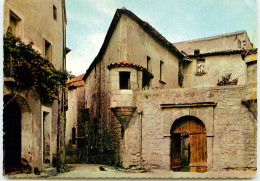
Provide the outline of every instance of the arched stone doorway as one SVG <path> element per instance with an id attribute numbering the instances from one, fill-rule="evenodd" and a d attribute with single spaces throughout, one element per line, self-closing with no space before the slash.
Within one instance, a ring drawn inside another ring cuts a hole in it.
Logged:
<path id="1" fill-rule="evenodd" d="M 20 170 L 21 160 L 25 161 L 31 164 L 32 158 L 31 150 L 32 146 L 32 116 L 30 107 L 24 97 L 18 95 L 13 99 L 14 94 L 9 94 L 4 96 L 4 104 L 9 103 L 4 107 L 3 114 L 3 128 L 4 134 L 3 138 L 4 156 L 4 174 Z"/>
<path id="2" fill-rule="evenodd" d="M 13 172 L 14 171 L 18 171 L 21 160 L 21 110 L 19 105 L 17 101 L 13 100 L 4 108 L 3 113 L 3 122 L 4 140 L 3 138 L 4 146 L 4 165 L 5 173 Z M 4 96 L 4 103 L 6 104 L 12 97 L 11 95 L 8 95 Z"/>
<path id="3" fill-rule="evenodd" d="M 205 172 L 207 167 L 207 145 L 206 130 L 205 126 L 203 122 L 197 118 L 192 116 L 185 116 L 176 120 L 172 126 L 171 131 L 171 143 L 172 141 L 171 148 L 171 167 L 173 171 L 178 171 Z"/>

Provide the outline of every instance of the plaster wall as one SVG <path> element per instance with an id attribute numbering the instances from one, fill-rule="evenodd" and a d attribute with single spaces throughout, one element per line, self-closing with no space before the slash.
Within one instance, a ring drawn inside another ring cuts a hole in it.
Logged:
<path id="1" fill-rule="evenodd" d="M 63 66 L 63 45 L 63 41 L 62 8 L 62 0 L 47 0 L 41 1 L 33 0 L 24 0 L 20 1 L 6 0 L 4 4 L 4 33 L 6 33 L 7 29 L 10 24 L 10 10 L 14 13 L 21 19 L 16 27 L 20 30 L 16 34 L 16 36 L 19 36 L 23 42 L 28 43 L 33 40 L 34 46 L 32 46 L 44 56 L 45 52 L 45 45 L 44 41 L 47 40 L 52 46 L 52 60 L 49 62 L 53 63 L 56 69 L 61 70 Z M 56 21 L 53 17 L 53 4 L 57 10 L 57 18 Z"/>
<path id="2" fill-rule="evenodd" d="M 66 113 L 66 119 L 67 117 L 66 125 L 65 142 L 67 146 L 72 139 L 72 130 L 73 126 L 76 126 L 77 122 L 78 113 L 77 110 L 78 109 L 77 102 L 77 89 L 72 89 L 68 91 L 68 109 Z"/>
<path id="3" fill-rule="evenodd" d="M 204 57 L 205 61 L 204 66 L 205 74 L 197 75 L 197 59 L 192 59 L 192 62 L 186 64 L 183 69 L 184 78 L 183 81 L 183 87 L 188 88 L 195 87 L 193 88 L 200 87 L 213 87 L 217 86 L 218 80 L 220 81 L 222 80 L 222 76 L 224 76 L 228 73 L 232 73 L 230 82 L 233 79 L 238 78 L 238 85 L 244 85 L 246 84 L 247 76 L 247 66 L 244 60 L 242 59 L 240 54 L 236 54 L 232 55 L 224 55 L 212 56 Z"/>
<path id="4" fill-rule="evenodd" d="M 20 107 L 22 112 L 21 123 L 22 127 L 21 140 L 21 157 L 26 159 L 32 167 L 32 168 L 37 167 L 41 170 L 42 164 L 42 147 L 41 114 L 41 106 L 39 98 L 34 91 L 30 90 L 28 91 L 24 91 L 19 94 L 15 99 L 18 103 Z M 13 91 L 7 87 L 5 86 L 4 85 L 3 95 L 13 95 Z"/>
<path id="5" fill-rule="evenodd" d="M 146 32 L 134 21 L 130 18 L 126 18 L 125 20 L 127 24 L 127 36 L 126 40 L 127 44 L 127 60 L 131 62 L 135 63 L 147 68 L 147 55 L 151 58 L 150 60 L 151 64 L 149 68 L 154 77 L 151 81 L 151 87 L 168 88 L 174 88 L 178 87 L 178 67 L 179 61 L 177 57 L 170 52 L 153 38 Z M 162 79 L 166 84 L 160 83 L 160 61 L 164 62 L 162 66 Z"/>
<path id="6" fill-rule="evenodd" d="M 67 121 L 66 122 L 66 126 L 65 141 L 66 145 L 68 145 L 72 139 L 72 128 L 75 127 L 76 129 L 77 130 L 77 125 L 79 121 L 80 120 L 82 119 L 81 114 L 83 108 L 84 110 L 85 105 L 84 90 L 84 86 L 79 86 L 81 87 L 78 87 L 71 89 L 68 90 L 68 109 L 66 112 L 66 117 Z M 77 132 L 76 130 L 76 134 Z"/>
<path id="7" fill-rule="evenodd" d="M 237 34 L 233 33 L 231 33 L 231 34 L 215 36 L 207 38 L 203 38 L 194 40 L 181 42 L 175 43 L 174 44 L 179 50 L 183 50 L 186 54 L 193 55 L 195 49 L 200 49 L 200 53 L 213 52 L 217 51 L 234 50 L 238 50 L 242 48 L 248 49 L 252 49 L 253 47 L 245 31 L 243 31 Z"/>
<path id="8" fill-rule="evenodd" d="M 24 43 L 34 42 L 33 48 L 45 57 L 45 39 L 51 44 L 51 51 L 52 57 L 50 61 L 54 65 L 56 69 L 61 70 L 63 69 L 63 48 L 65 29 L 64 17 L 62 17 L 62 0 L 43 0 L 45 1 L 29 0 L 18 1 L 10 0 L 6 0 L 4 3 L 4 13 L 3 32 L 6 33 L 8 28 L 10 25 L 10 16 L 12 12 L 20 18 L 16 27 L 17 31 L 13 32 L 17 37 L 18 35 Z M 58 111 L 59 107 L 58 100 L 54 100 L 51 105 L 42 105 L 36 91 L 32 89 L 30 90 L 19 92 L 18 96 L 23 97 L 23 102 L 29 105 L 30 111 L 22 112 L 22 157 L 26 159 L 33 168 L 36 167 L 40 170 L 43 170 L 42 159 L 43 154 L 42 141 L 42 106 L 47 106 L 51 115 L 50 145 L 50 157 L 55 158 L 57 151 L 57 129 Z M 4 95 L 9 94 L 14 95 L 17 90 L 13 87 L 8 85 L 4 81 Z M 55 6 L 57 10 L 57 19 L 53 19 L 53 6 Z"/>

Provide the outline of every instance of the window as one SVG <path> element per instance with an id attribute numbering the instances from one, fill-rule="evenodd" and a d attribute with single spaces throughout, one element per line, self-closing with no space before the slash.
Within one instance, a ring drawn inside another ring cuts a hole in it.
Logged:
<path id="1" fill-rule="evenodd" d="M 119 77 L 120 85 L 120 89 L 130 89 L 130 72 L 119 72 Z"/>
<path id="2" fill-rule="evenodd" d="M 57 9 L 53 4 L 53 17 L 55 21 L 57 18 Z"/>
<path id="3" fill-rule="evenodd" d="M 205 70 L 205 59 L 197 59 L 197 67 L 196 74 L 200 74 L 198 75 L 202 74 L 205 74 L 206 73 Z"/>
<path id="4" fill-rule="evenodd" d="M 52 51 L 51 53 L 52 49 L 51 45 L 46 39 L 45 41 L 45 58 L 49 60 L 50 62 L 52 59 Z"/>
<path id="5" fill-rule="evenodd" d="M 17 36 L 20 36 L 21 35 L 20 30 L 20 24 L 21 20 L 16 14 L 11 11 L 10 12 L 10 28 L 12 29 L 12 33 Z"/>
<path id="6" fill-rule="evenodd" d="M 72 144 L 76 144 L 76 128 L 74 126 L 72 129 Z"/>
<path id="7" fill-rule="evenodd" d="M 148 55 L 147 57 L 147 71 L 151 73 L 152 72 L 151 59 Z"/>
<path id="8" fill-rule="evenodd" d="M 238 48 L 241 48 L 241 42 L 238 38 Z"/>
<path id="9" fill-rule="evenodd" d="M 163 79 L 163 66 L 164 62 L 162 61 L 160 61 L 160 81 L 164 80 Z"/>

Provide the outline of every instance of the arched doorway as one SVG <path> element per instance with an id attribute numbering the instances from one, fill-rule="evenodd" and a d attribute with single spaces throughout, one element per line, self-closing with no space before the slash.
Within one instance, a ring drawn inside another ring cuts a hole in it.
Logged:
<path id="1" fill-rule="evenodd" d="M 3 128 L 4 134 L 3 138 L 4 154 L 4 167 L 5 173 L 8 173 L 19 170 L 19 168 L 21 161 L 21 110 L 19 105 L 17 101 L 13 100 L 4 108 L 3 113 Z M 12 95 L 8 95 L 4 96 L 4 102 L 5 104 L 12 99 Z"/>
<path id="2" fill-rule="evenodd" d="M 180 171 L 205 172 L 207 167 L 207 147 L 206 130 L 205 126 L 202 121 L 195 117 L 191 116 L 185 116 L 176 120 L 172 126 L 171 131 L 172 144 L 171 145 L 171 167 L 173 171 Z"/>

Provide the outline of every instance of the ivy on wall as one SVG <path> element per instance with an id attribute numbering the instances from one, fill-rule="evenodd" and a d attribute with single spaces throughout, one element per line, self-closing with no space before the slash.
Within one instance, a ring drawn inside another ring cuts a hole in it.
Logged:
<path id="1" fill-rule="evenodd" d="M 13 35 L 10 27 L 7 32 L 4 36 L 4 70 L 5 76 L 13 76 L 17 83 L 18 83 L 19 89 L 29 89 L 34 87 L 40 96 L 41 100 L 48 103 L 52 102 L 54 97 L 58 96 L 59 92 L 59 86 L 65 86 L 68 75 L 68 73 L 56 70 L 52 63 L 49 62 L 48 59 L 42 57 L 40 53 L 32 48 L 34 42 L 31 42 L 28 44 L 23 43 L 20 38 Z"/>

